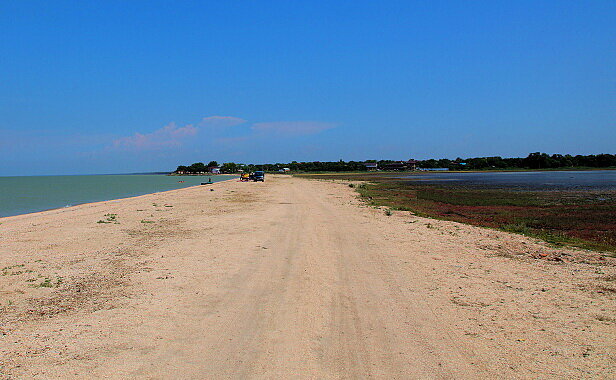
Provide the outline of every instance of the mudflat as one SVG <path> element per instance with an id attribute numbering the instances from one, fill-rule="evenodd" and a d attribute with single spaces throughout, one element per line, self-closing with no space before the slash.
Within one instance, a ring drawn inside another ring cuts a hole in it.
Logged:
<path id="1" fill-rule="evenodd" d="M 0 378 L 188 378 L 400 378 L 613 378 L 616 368 L 616 259 L 589 251 L 556 248 L 526 237 L 461 224 L 418 217 L 406 212 L 386 212 L 363 204 L 347 184 L 270 175 L 264 183 L 227 182 L 0 219 Z"/>

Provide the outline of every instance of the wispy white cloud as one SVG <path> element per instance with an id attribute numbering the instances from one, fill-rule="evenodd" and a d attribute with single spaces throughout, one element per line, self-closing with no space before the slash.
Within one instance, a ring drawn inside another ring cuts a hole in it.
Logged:
<path id="1" fill-rule="evenodd" d="M 176 123 L 172 122 L 162 128 L 146 134 L 136 133 L 132 136 L 124 137 L 117 139 L 113 142 L 113 146 L 117 148 L 126 149 L 147 150 L 154 149 L 178 147 L 181 146 L 186 138 L 196 135 L 198 132 L 198 128 L 190 124 L 179 128 Z"/>
<path id="2" fill-rule="evenodd" d="M 211 131 L 218 129 L 222 130 L 225 128 L 246 123 L 245 119 L 231 116 L 212 116 L 204 118 L 195 125 L 191 124 L 179 127 L 176 123 L 172 122 L 162 128 L 149 133 L 136 133 L 131 136 L 122 137 L 114 140 L 112 145 L 114 148 L 128 150 L 156 150 L 181 147 L 189 138 L 198 134 L 201 129 L 207 129 Z"/>
<path id="3" fill-rule="evenodd" d="M 193 141 L 192 137 L 196 136 L 201 131 L 208 132 L 201 137 L 217 144 L 231 145 L 243 142 L 266 135 L 274 134 L 284 137 L 291 137 L 315 134 L 336 127 L 334 123 L 306 121 L 264 122 L 251 124 L 246 120 L 238 117 L 228 116 L 210 116 L 202 119 L 198 123 L 179 126 L 173 122 L 161 128 L 149 133 L 135 133 L 135 135 L 118 138 L 113 141 L 112 147 L 116 149 L 139 151 L 172 149 L 181 147 Z M 227 128 L 239 126 L 240 130 L 233 128 L 233 132 Z"/>
<path id="4" fill-rule="evenodd" d="M 309 121 L 283 121 L 281 122 L 266 122 L 256 123 L 252 125 L 251 129 L 256 132 L 269 133 L 275 133 L 288 136 L 311 135 L 336 127 L 335 123 Z"/>

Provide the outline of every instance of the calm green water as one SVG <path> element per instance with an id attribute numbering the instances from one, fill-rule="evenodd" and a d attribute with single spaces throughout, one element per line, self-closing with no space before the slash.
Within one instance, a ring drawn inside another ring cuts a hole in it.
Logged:
<path id="1" fill-rule="evenodd" d="M 181 188 L 198 185 L 211 179 L 213 183 L 231 178 L 227 176 L 177 176 L 155 175 L 88 175 L 86 176 L 35 176 L 13 177 L 0 177 L 0 217 L 9 216 L 71 206 L 84 203 L 116 199 Z M 186 181 L 181 184 L 177 181 Z"/>

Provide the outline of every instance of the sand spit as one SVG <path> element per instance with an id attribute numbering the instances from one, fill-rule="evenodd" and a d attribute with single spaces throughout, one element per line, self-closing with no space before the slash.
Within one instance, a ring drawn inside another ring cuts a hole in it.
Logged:
<path id="1" fill-rule="evenodd" d="M 227 182 L 0 219 L 0 378 L 388 378 L 611 378 L 616 371 L 616 261 L 591 252 L 554 248 L 525 237 L 454 223 L 427 219 L 396 211 L 390 217 L 382 210 L 364 206 L 351 188 L 343 184 L 270 175 L 264 183 Z"/>

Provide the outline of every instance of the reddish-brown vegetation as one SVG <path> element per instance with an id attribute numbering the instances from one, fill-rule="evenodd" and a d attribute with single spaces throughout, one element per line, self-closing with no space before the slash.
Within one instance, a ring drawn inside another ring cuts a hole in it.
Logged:
<path id="1" fill-rule="evenodd" d="M 421 215 L 487 227 L 503 229 L 509 231 L 534 236 L 555 244 L 568 244 L 598 250 L 616 252 L 616 192 L 566 191 L 527 191 L 465 187 L 444 182 L 438 185 L 428 184 L 385 176 L 370 176 L 336 175 L 335 179 L 349 179 L 370 181 L 358 190 L 371 204 L 387 206 L 393 209 L 411 211 Z M 332 178 L 331 174 L 320 178 Z"/>

